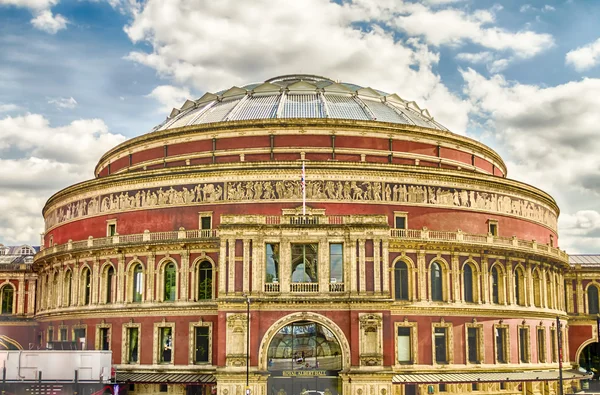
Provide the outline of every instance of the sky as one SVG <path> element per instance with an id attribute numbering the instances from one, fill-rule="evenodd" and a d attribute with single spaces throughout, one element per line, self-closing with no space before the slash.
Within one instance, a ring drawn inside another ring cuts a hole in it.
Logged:
<path id="1" fill-rule="evenodd" d="M 0 0 L 0 244 L 38 244 L 43 230 L 42 208 L 48 197 L 64 187 L 93 177 L 94 164 L 105 151 L 125 140 L 148 132 L 175 108 L 204 94 L 289 73 L 315 74 L 389 92 L 417 103 L 453 132 L 476 139 L 496 150 L 508 165 L 508 177 L 539 187 L 554 196 L 561 210 L 559 221 L 559 247 L 570 253 L 600 253 L 600 28 L 600 0 L 518 1 L 456 0 L 250 0 Z"/>

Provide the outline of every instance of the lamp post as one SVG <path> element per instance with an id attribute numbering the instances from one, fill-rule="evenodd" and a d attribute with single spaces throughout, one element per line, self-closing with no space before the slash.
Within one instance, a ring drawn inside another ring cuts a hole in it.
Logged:
<path id="1" fill-rule="evenodd" d="M 250 353 L 249 355 L 250 349 L 250 338 L 249 334 L 250 324 L 250 299 L 249 295 L 245 295 L 246 299 L 246 307 L 247 307 L 246 311 L 247 315 L 246 336 L 246 391 L 246 395 L 250 395 L 249 378 L 249 371 Z"/>
<path id="2" fill-rule="evenodd" d="M 563 395 L 563 382 L 562 361 L 563 357 L 562 336 L 561 325 L 560 318 L 558 317 L 556 318 L 557 330 L 557 341 L 559 369 L 559 395 Z"/>

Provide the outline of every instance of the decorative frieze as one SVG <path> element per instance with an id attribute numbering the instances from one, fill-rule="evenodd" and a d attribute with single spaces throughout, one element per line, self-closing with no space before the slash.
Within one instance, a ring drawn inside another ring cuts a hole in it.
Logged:
<path id="1" fill-rule="evenodd" d="M 102 194 L 71 202 L 48 212 L 45 219 L 47 230 L 61 223 L 105 213 L 123 212 L 141 208 L 175 207 L 203 203 L 253 201 L 302 200 L 302 192 L 300 180 L 256 180 L 248 181 L 190 184 L 160 187 L 143 190 L 129 190 L 118 193 Z M 455 207 L 512 215 L 541 223 L 555 230 L 557 217 L 555 212 L 541 204 L 528 200 L 503 194 L 462 188 L 373 181 L 352 181 L 315 180 L 306 182 L 306 198 L 313 201 L 391 202 L 409 205 L 421 205 Z"/>

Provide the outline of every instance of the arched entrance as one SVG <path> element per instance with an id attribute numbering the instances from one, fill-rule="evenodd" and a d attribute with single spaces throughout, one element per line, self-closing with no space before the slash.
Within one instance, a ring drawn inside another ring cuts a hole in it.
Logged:
<path id="1" fill-rule="evenodd" d="M 584 347 L 581 351 L 579 355 L 579 366 L 587 371 L 594 373 L 594 379 L 598 379 L 600 376 L 600 342 L 591 342 Z"/>
<path id="2" fill-rule="evenodd" d="M 294 314 L 283 319 L 272 327 L 263 340 L 261 351 L 261 359 L 270 375 L 267 382 L 267 395 L 342 395 L 342 381 L 338 374 L 344 367 L 349 356 L 349 348 L 340 330 L 333 323 L 321 316 L 306 313 L 301 315 Z"/>

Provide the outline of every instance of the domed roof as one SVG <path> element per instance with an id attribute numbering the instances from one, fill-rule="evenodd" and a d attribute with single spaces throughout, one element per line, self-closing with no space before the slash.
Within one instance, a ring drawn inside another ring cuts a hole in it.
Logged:
<path id="1" fill-rule="evenodd" d="M 426 109 L 422 109 L 413 101 L 407 101 L 395 94 L 389 94 L 378 90 L 349 83 L 340 83 L 322 76 L 297 74 L 280 76 L 268 80 L 263 83 L 255 83 L 229 89 L 215 93 L 207 93 L 195 101 L 187 100 L 180 109 L 174 109 L 165 122 L 158 126 L 154 130 L 164 130 L 187 126 L 220 122 L 262 119 L 314 118 L 330 118 L 386 122 L 407 125 L 413 125 L 447 131 L 448 129 L 436 122 Z"/>

